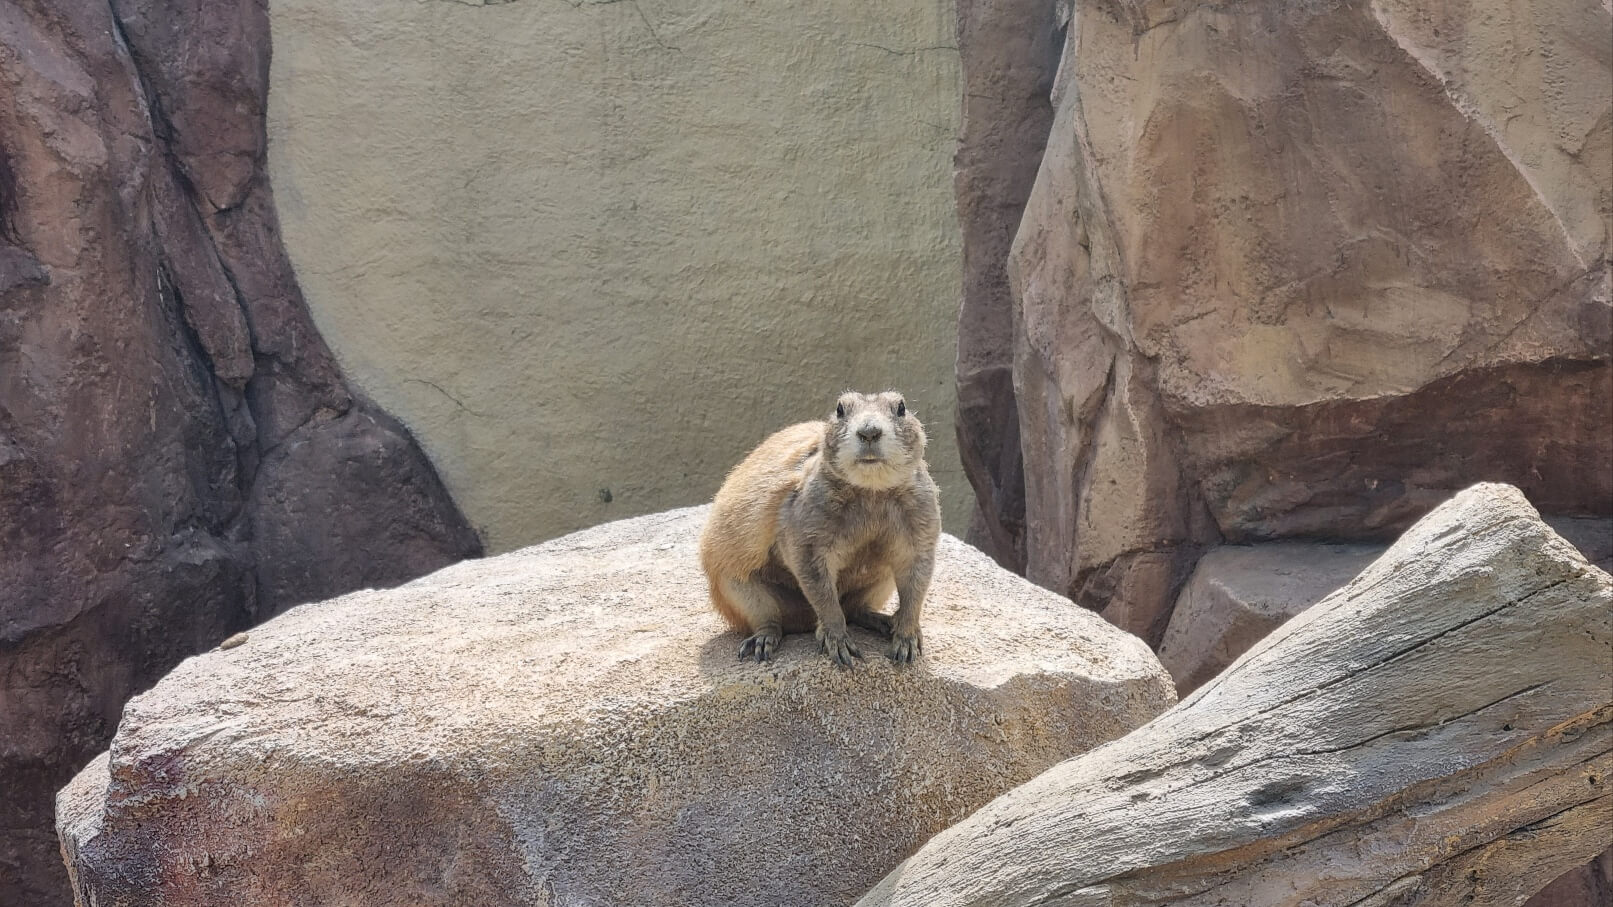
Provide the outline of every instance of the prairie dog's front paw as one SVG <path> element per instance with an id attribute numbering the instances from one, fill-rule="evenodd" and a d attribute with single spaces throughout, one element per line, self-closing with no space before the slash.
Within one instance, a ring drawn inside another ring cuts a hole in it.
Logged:
<path id="1" fill-rule="evenodd" d="M 898 631 L 894 632 L 888 654 L 891 660 L 899 664 L 910 664 L 922 654 L 922 638 L 920 633 L 916 630 L 909 634 Z"/>
<path id="2" fill-rule="evenodd" d="M 850 667 L 855 659 L 862 659 L 862 654 L 843 627 L 829 632 L 820 626 L 816 635 L 824 651 L 830 658 L 843 667 Z"/>

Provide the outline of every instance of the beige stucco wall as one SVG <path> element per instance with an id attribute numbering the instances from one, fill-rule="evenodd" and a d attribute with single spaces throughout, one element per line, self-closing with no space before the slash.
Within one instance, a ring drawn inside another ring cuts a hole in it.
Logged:
<path id="1" fill-rule="evenodd" d="M 316 320 L 355 383 L 415 432 L 491 550 L 507 550 L 590 524 L 707 499 L 736 460 L 772 428 L 825 414 L 841 389 L 902 388 L 930 429 L 932 468 L 944 490 L 948 528 L 962 531 L 970 499 L 956 457 L 952 421 L 959 244 L 949 181 L 958 105 L 952 0 L 606 0 L 527 0 L 484 6 L 446 0 L 271 0 L 274 50 L 269 112 L 270 168 L 287 243 Z"/>

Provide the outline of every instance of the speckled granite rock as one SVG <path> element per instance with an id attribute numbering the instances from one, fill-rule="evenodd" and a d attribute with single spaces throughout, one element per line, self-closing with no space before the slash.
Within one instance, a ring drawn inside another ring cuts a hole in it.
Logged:
<path id="1" fill-rule="evenodd" d="M 931 836 L 1003 791 L 1070 756 L 1131 730 L 1175 701 L 1170 678 L 1142 642 L 1014 576 L 954 538 L 944 537 L 926 615 L 926 657 L 906 671 L 876 656 L 848 671 L 837 670 L 808 636 L 789 636 L 777 661 L 765 667 L 736 659 L 738 639 L 711 613 L 695 553 L 703 507 L 613 523 L 508 555 L 453 567 L 402 587 L 300 607 L 252 631 L 244 645 L 191 659 L 130 705 L 108 756 L 91 765 L 59 797 L 59 825 L 81 903 L 185 905 L 251 903 L 397 904 L 844 905 Z"/>

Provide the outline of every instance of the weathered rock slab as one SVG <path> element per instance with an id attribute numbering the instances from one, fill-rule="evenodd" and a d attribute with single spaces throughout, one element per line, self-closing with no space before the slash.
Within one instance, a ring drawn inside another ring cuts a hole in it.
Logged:
<path id="1" fill-rule="evenodd" d="M 109 754 L 85 770 L 59 798 L 59 826 L 80 904 L 288 904 L 844 905 L 929 837 L 1047 766 L 1137 727 L 1175 701 L 1169 677 L 1143 643 L 1000 568 L 976 549 L 944 537 L 925 620 L 926 657 L 909 670 L 874 656 L 850 671 L 838 671 L 807 636 L 789 636 L 777 661 L 765 667 L 736 659 L 739 640 L 711 612 L 695 552 L 703 507 L 613 523 L 498 558 L 458 565 L 394 590 L 361 592 L 291 611 L 252 631 L 243 646 L 194 657 L 129 705 Z"/>
<path id="2" fill-rule="evenodd" d="M 863 907 L 1210 905 L 1342 907 L 1346 905 L 1516 904 L 1605 848 L 1613 829 L 1613 580 L 1549 528 L 1514 487 L 1478 484 L 1426 516 L 1351 583 L 1278 629 L 1217 678 L 1139 731 L 1048 770 L 933 839 L 864 897 Z"/>

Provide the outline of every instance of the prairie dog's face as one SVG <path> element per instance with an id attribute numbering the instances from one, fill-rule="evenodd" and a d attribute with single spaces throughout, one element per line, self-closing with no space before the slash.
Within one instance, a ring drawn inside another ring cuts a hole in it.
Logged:
<path id="1" fill-rule="evenodd" d="M 926 439 L 922 426 L 901 394 L 889 391 L 872 395 L 850 392 L 841 396 L 829 418 L 826 433 L 826 452 L 834 470 L 853 484 L 877 490 L 889 489 L 911 482 L 914 470 L 922 460 Z"/>

